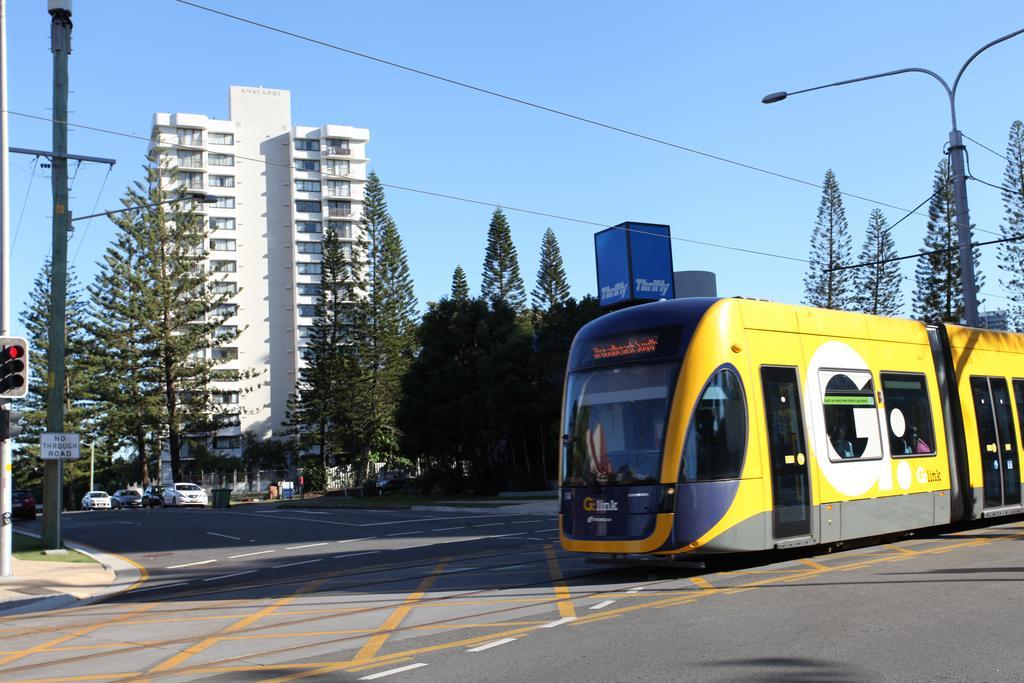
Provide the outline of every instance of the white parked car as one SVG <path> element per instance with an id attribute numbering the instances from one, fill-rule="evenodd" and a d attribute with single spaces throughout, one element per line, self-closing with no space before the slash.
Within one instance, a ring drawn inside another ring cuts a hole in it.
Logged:
<path id="1" fill-rule="evenodd" d="M 175 507 L 191 505 L 205 507 L 208 503 L 208 497 L 206 493 L 202 488 L 195 484 L 189 483 L 174 483 L 173 486 L 165 488 L 163 495 L 163 505 Z"/>
<path id="2" fill-rule="evenodd" d="M 111 510 L 111 500 L 109 495 L 103 491 L 90 491 L 84 495 L 81 502 L 81 506 L 83 510 L 89 510 L 102 509 Z"/>

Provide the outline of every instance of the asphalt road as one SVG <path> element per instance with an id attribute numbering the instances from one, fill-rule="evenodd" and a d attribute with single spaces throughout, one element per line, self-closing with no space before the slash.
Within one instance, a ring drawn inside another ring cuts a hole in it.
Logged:
<path id="1" fill-rule="evenodd" d="M 68 680 L 347 680 L 384 678 L 413 681 L 544 680 L 1015 680 L 1024 679 L 1016 632 L 1024 567 L 1020 557 L 1024 526 L 1018 519 L 1001 525 L 915 536 L 896 542 L 819 555 L 762 556 L 706 569 L 657 569 L 596 564 L 558 549 L 555 519 L 515 515 L 433 514 L 377 510 L 284 510 L 257 506 L 230 510 L 134 510 L 66 515 L 65 536 L 121 554 L 145 566 L 149 576 L 140 586 L 100 605 L 0 619 L 0 680 Z"/>

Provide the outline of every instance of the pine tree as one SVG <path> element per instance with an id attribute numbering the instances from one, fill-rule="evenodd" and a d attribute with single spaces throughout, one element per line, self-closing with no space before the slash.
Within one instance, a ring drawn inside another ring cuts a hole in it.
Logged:
<path id="1" fill-rule="evenodd" d="M 1004 190 L 1002 194 L 1005 217 L 1001 227 L 1002 237 L 1007 238 L 1017 238 L 1024 234 L 1024 124 L 1018 120 L 1011 125 L 1006 155 L 1007 161 L 1004 177 Z M 1008 312 L 1013 329 L 1019 332 L 1024 330 L 1024 241 L 1018 240 L 1000 243 L 998 254 L 1000 267 L 1006 275 L 1006 279 L 999 282 L 1006 289 L 1012 302 Z"/>
<path id="2" fill-rule="evenodd" d="M 564 304 L 570 297 L 570 291 L 560 249 L 554 232 L 549 227 L 545 233 L 542 241 L 540 261 L 537 277 L 537 284 L 532 293 L 534 311 L 547 311 L 557 304 Z"/>
<path id="3" fill-rule="evenodd" d="M 933 183 L 934 193 L 929 205 L 929 214 L 924 241 L 921 252 L 928 254 L 918 258 L 915 275 L 914 314 L 918 319 L 928 323 L 948 322 L 961 323 L 964 318 L 963 286 L 957 246 L 956 208 L 953 189 L 951 168 L 948 158 L 943 158 L 938 164 Z M 979 250 L 974 248 L 972 254 L 975 266 L 976 289 L 980 290 L 983 285 L 984 279 L 978 266 Z"/>
<path id="4" fill-rule="evenodd" d="M 839 310 L 849 310 L 853 308 L 853 272 L 843 267 L 851 265 L 851 241 L 839 186 L 833 172 L 830 168 L 825 175 L 822 197 L 811 238 L 810 261 L 804 280 L 805 294 L 804 302 L 808 305 Z"/>
<path id="5" fill-rule="evenodd" d="M 223 326 L 227 316 L 221 308 L 235 292 L 220 286 L 224 278 L 206 270 L 206 232 L 203 219 L 187 201 L 169 202 L 179 194 L 176 171 L 160 159 L 161 149 L 153 146 L 145 170 L 145 179 L 129 187 L 121 203 L 130 210 L 111 219 L 120 230 L 116 243 L 110 248 L 93 289 L 93 314 L 98 320 L 93 332 L 99 342 L 104 318 L 120 307 L 120 323 L 128 334 L 134 334 L 141 361 L 130 374 L 106 378 L 115 383 L 126 377 L 136 377 L 142 406 L 158 408 L 155 416 L 160 438 L 167 441 L 173 478 L 179 481 L 184 437 L 201 438 L 213 432 L 231 410 L 215 412 L 213 368 L 223 361 L 205 357 L 208 351 L 230 344 L 238 336 L 238 330 Z M 96 351 L 106 356 L 111 369 L 117 367 L 122 342 L 115 338 L 110 345 L 97 345 Z M 134 261 L 134 268 L 125 273 L 125 264 Z"/>
<path id="6" fill-rule="evenodd" d="M 31 349 L 29 391 L 19 408 L 25 412 L 25 430 L 18 440 L 20 448 L 14 459 L 38 458 L 38 435 L 46 431 L 48 361 L 51 278 L 51 266 L 48 258 L 34 281 L 26 307 L 18 317 L 25 329 Z M 69 268 L 67 277 L 65 363 L 65 417 L 63 431 L 84 434 L 87 441 L 95 440 L 94 417 L 96 412 L 90 389 L 91 366 L 88 335 L 86 330 L 87 310 L 74 270 Z M 70 482 L 88 474 L 88 461 L 78 460 L 65 463 L 66 480 Z"/>
<path id="7" fill-rule="evenodd" d="M 467 302 L 470 298 L 470 292 L 465 272 L 461 266 L 456 266 L 453 276 L 451 292 L 451 300 L 459 302 Z"/>
<path id="8" fill-rule="evenodd" d="M 516 249 L 512 241 L 510 229 L 507 218 L 500 208 L 495 208 L 489 227 L 487 245 L 483 269 L 482 296 L 486 302 L 502 301 L 518 314 L 525 310 L 526 300 L 525 286 L 520 273 Z"/>
<path id="9" fill-rule="evenodd" d="M 879 263 L 897 256 L 894 241 L 888 228 L 886 218 L 880 209 L 876 208 L 870 214 L 864 244 L 857 261 L 874 264 L 856 269 L 854 276 L 855 302 L 857 310 L 875 315 L 894 316 L 898 315 L 902 308 L 901 281 L 902 277 L 898 262 Z"/>
<path id="10" fill-rule="evenodd" d="M 402 379 L 407 371 L 415 348 L 416 312 L 417 305 L 404 247 L 395 222 L 388 212 L 382 185 L 374 172 L 367 179 L 360 239 L 354 251 L 357 267 L 361 268 L 363 284 L 354 290 L 352 330 L 358 356 L 354 359 L 360 374 L 355 386 L 360 395 L 352 405 L 351 418 L 358 436 L 361 465 L 378 460 L 395 461 L 398 456 L 399 437 L 395 423 L 395 415 L 400 397 Z"/>
<path id="11" fill-rule="evenodd" d="M 349 387 L 345 384 L 352 374 L 352 341 L 350 327 L 354 280 L 349 275 L 351 267 L 351 256 L 346 256 L 336 231 L 329 230 L 324 234 L 320 293 L 315 306 L 313 323 L 303 357 L 304 365 L 300 368 L 295 397 L 291 400 L 288 422 L 298 439 L 299 448 L 306 449 L 315 448 L 320 452 L 321 464 L 325 467 L 344 450 L 346 420 L 339 399 Z"/>

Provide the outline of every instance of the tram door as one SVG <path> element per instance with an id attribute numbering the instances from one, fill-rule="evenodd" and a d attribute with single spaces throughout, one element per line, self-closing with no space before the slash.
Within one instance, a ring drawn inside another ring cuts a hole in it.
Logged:
<path id="1" fill-rule="evenodd" d="M 761 376 L 764 395 L 770 456 L 773 500 L 773 536 L 777 539 L 810 534 L 810 493 L 807 454 L 799 391 L 797 368 L 792 367 L 762 367 Z"/>
<path id="2" fill-rule="evenodd" d="M 1017 443 L 1006 379 L 993 377 L 970 377 L 971 386 L 980 444 L 983 479 L 984 508 L 1021 504 L 1021 493 Z"/>

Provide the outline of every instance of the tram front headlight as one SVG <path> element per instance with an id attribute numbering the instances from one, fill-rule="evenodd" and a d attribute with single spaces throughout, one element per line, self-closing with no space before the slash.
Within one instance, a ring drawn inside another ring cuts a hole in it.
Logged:
<path id="1" fill-rule="evenodd" d="M 676 487 L 673 485 L 669 485 L 664 490 L 661 498 L 661 502 L 659 508 L 659 513 L 675 512 L 675 501 Z"/>

